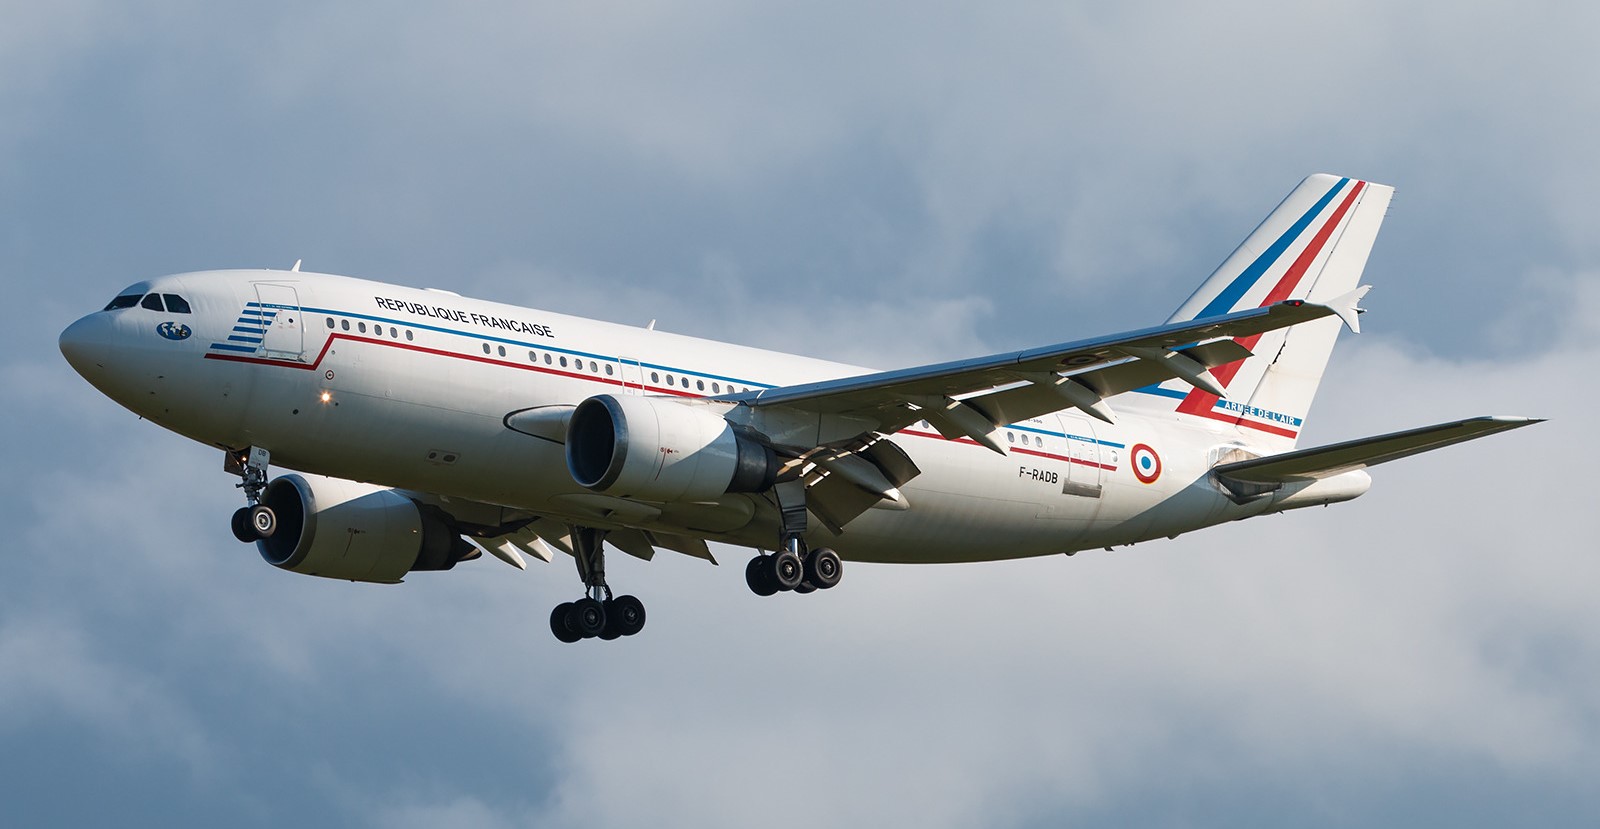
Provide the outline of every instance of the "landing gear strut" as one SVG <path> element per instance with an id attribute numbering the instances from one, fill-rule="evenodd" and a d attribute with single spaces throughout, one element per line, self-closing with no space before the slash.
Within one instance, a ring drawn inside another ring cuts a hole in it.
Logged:
<path id="1" fill-rule="evenodd" d="M 747 584 L 756 595 L 769 596 L 779 592 L 791 591 L 803 594 L 836 586 L 842 577 L 842 563 L 837 553 L 828 548 L 808 549 L 803 539 L 807 524 L 804 484 L 799 481 L 779 483 L 774 489 L 778 501 L 781 523 L 779 550 L 772 555 L 759 555 L 749 561 L 746 568 Z"/>
<path id="2" fill-rule="evenodd" d="M 267 471 L 270 459 L 268 450 L 258 447 L 250 447 L 246 450 L 226 453 L 224 469 L 240 476 L 242 480 L 236 487 L 244 490 L 248 505 L 234 512 L 231 519 L 231 528 L 236 538 L 246 544 L 272 537 L 278 526 L 277 517 L 272 509 L 259 502 L 267 484 Z"/>
<path id="3" fill-rule="evenodd" d="M 586 596 L 576 601 L 559 604 L 551 613 L 550 622 L 552 633 L 562 642 L 573 643 L 585 638 L 613 639 L 638 633 L 645 624 L 645 610 L 641 601 L 630 595 L 614 597 L 605 579 L 604 566 L 603 531 L 584 527 L 571 527 L 571 535 L 578 572 L 584 583 Z"/>

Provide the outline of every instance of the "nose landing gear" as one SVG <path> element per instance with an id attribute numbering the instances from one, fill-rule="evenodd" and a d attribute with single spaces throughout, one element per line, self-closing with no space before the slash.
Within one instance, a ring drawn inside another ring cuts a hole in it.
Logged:
<path id="1" fill-rule="evenodd" d="M 268 450 L 258 447 L 250 447 L 244 450 L 225 453 L 224 470 L 239 475 L 242 480 L 236 487 L 244 490 L 248 505 L 234 512 L 231 519 L 231 531 L 240 542 L 253 543 L 273 536 L 278 526 L 277 517 L 272 509 L 260 503 L 260 498 L 267 485 L 267 469 L 271 458 Z"/>

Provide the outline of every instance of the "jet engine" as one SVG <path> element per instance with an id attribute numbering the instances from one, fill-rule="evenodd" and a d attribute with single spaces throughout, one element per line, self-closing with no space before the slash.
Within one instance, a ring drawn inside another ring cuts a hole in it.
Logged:
<path id="1" fill-rule="evenodd" d="M 577 484 L 598 492 L 659 502 L 704 501 L 732 492 L 758 492 L 772 487 L 780 464 L 771 448 L 707 408 L 668 399 L 598 394 L 581 402 L 571 416 L 566 437 L 566 454 L 569 471 Z"/>
<path id="2" fill-rule="evenodd" d="M 269 564 L 298 573 L 354 581 L 397 583 L 409 571 L 447 570 L 477 551 L 454 531 L 443 516 L 391 489 L 339 479 L 313 475 L 288 474 L 270 481 L 260 502 L 274 511 L 279 525 L 271 536 L 257 541 L 258 550 Z"/>

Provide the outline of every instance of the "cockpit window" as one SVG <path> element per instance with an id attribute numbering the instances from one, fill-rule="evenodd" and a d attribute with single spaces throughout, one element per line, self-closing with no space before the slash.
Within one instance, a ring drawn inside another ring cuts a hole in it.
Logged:
<path id="1" fill-rule="evenodd" d="M 135 293 L 116 296 L 103 310 L 108 311 L 129 308 L 139 303 L 142 294 Z"/>
<path id="2" fill-rule="evenodd" d="M 167 311 L 171 313 L 186 314 L 191 313 L 191 309 L 189 304 L 185 299 L 178 295 L 172 294 L 162 294 L 164 299 Z"/>
<path id="3" fill-rule="evenodd" d="M 144 308 L 157 311 L 164 311 L 159 293 L 152 293 L 145 296 L 140 304 Z"/>

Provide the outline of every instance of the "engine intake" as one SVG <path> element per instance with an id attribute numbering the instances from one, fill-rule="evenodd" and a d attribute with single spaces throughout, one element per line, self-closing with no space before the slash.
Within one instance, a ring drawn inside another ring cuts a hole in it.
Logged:
<path id="1" fill-rule="evenodd" d="M 566 438 L 566 454 L 569 471 L 579 485 L 598 492 L 659 502 L 710 500 L 727 493 L 764 491 L 773 485 L 780 464 L 771 448 L 707 408 L 665 399 L 600 394 L 582 401 L 571 415 Z"/>
<path id="2" fill-rule="evenodd" d="M 314 475 L 288 474 L 270 481 L 261 499 L 278 517 L 278 530 L 270 537 L 256 542 L 260 554 L 271 565 L 297 573 L 354 581 L 397 583 L 405 573 L 414 571 L 447 570 L 476 551 L 439 515 L 391 489 L 345 480 Z"/>

